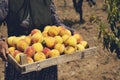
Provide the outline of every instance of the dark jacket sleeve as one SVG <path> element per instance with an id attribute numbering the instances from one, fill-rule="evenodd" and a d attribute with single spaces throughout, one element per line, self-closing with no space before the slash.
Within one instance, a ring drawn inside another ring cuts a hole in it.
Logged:
<path id="1" fill-rule="evenodd" d="M 8 14 L 8 0 L 0 0 L 0 23 L 2 23 L 5 19 Z"/>
<path id="2" fill-rule="evenodd" d="M 61 23 L 61 22 L 56 12 L 55 6 L 53 0 L 51 0 L 50 8 L 52 16 L 52 20 L 55 25 L 60 25 Z"/>

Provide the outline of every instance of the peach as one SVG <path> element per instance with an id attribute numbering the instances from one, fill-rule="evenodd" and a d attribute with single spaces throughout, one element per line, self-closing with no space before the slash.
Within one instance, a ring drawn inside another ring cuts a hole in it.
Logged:
<path id="1" fill-rule="evenodd" d="M 43 37 L 48 37 L 48 31 L 43 31 L 42 34 Z"/>
<path id="2" fill-rule="evenodd" d="M 80 44 L 84 46 L 84 48 L 88 48 L 89 46 L 87 41 L 83 40 L 79 42 L 81 43 Z"/>
<path id="3" fill-rule="evenodd" d="M 64 44 L 66 41 L 70 36 L 65 34 L 65 35 L 62 36 L 63 42 Z"/>
<path id="4" fill-rule="evenodd" d="M 19 37 L 14 37 L 12 41 L 12 46 L 16 47 L 17 44 L 20 39 Z"/>
<path id="5" fill-rule="evenodd" d="M 17 36 L 11 36 L 7 38 L 7 42 L 9 46 L 12 46 L 12 43 L 13 39 Z"/>
<path id="6" fill-rule="evenodd" d="M 51 27 L 52 26 L 49 25 L 45 26 L 44 31 L 47 31 L 48 33 L 48 31 Z"/>
<path id="7" fill-rule="evenodd" d="M 56 26 L 52 26 L 48 31 L 48 35 L 53 37 L 58 35 L 59 31 L 58 27 Z"/>
<path id="8" fill-rule="evenodd" d="M 31 43 L 31 36 L 27 36 L 23 39 L 30 45 Z"/>
<path id="9" fill-rule="evenodd" d="M 24 35 L 19 36 L 20 39 L 23 39 L 27 36 Z"/>
<path id="10" fill-rule="evenodd" d="M 75 37 L 74 36 L 70 36 L 65 42 L 66 45 L 73 46 L 73 47 L 77 45 L 77 41 Z"/>
<path id="11" fill-rule="evenodd" d="M 49 56 L 50 58 L 54 58 L 60 56 L 60 52 L 57 50 L 55 49 L 51 49 L 53 50 L 49 51 Z"/>
<path id="12" fill-rule="evenodd" d="M 15 52 L 15 47 L 9 47 L 8 50 L 10 55 L 13 56 L 14 50 Z"/>
<path id="13" fill-rule="evenodd" d="M 64 51 L 64 54 L 73 54 L 75 52 L 75 48 L 71 46 L 67 46 Z"/>
<path id="14" fill-rule="evenodd" d="M 27 60 L 28 64 L 29 64 L 34 62 L 33 58 L 32 58 L 28 56 L 27 55 Z"/>
<path id="15" fill-rule="evenodd" d="M 21 55 L 25 54 L 21 52 L 19 53 L 15 56 L 15 59 L 19 64 L 21 60 L 20 59 L 20 55 Z"/>
<path id="16" fill-rule="evenodd" d="M 12 55 L 14 57 L 19 53 L 22 51 L 16 50 L 15 49 Z"/>
<path id="17" fill-rule="evenodd" d="M 33 29 L 30 34 L 31 34 L 31 36 L 36 33 L 40 33 L 41 35 L 41 31 L 38 29 Z"/>
<path id="18" fill-rule="evenodd" d="M 57 43 L 54 48 L 55 49 L 59 51 L 61 55 L 63 53 L 65 49 L 65 45 L 60 43 Z"/>
<path id="19" fill-rule="evenodd" d="M 46 58 L 45 54 L 41 52 L 37 52 L 34 56 L 34 58 L 33 56 L 34 61 L 41 61 L 46 59 Z"/>
<path id="20" fill-rule="evenodd" d="M 43 48 L 43 51 L 42 51 L 46 56 L 48 59 L 50 49 L 47 47 Z"/>
<path id="21" fill-rule="evenodd" d="M 17 49 L 21 51 L 24 51 L 29 45 L 24 39 L 20 39 L 17 44 Z"/>
<path id="22" fill-rule="evenodd" d="M 26 54 L 28 55 L 26 56 L 33 57 L 34 53 L 35 55 L 35 50 L 32 46 L 28 46 L 24 51 L 25 55 Z"/>
<path id="23" fill-rule="evenodd" d="M 34 43 L 32 46 L 35 50 L 37 52 L 41 52 L 43 49 L 43 45 L 41 43 L 37 42 L 38 43 Z"/>
<path id="24" fill-rule="evenodd" d="M 31 36 L 31 41 L 32 45 L 34 43 L 40 42 L 40 44 L 43 40 L 43 37 L 41 33 L 35 33 L 35 34 Z"/>
<path id="25" fill-rule="evenodd" d="M 55 38 L 51 37 L 46 37 L 45 40 L 45 45 L 50 48 L 53 48 L 56 43 L 56 42 Z"/>
<path id="26" fill-rule="evenodd" d="M 81 51 L 85 50 L 84 46 L 80 44 L 77 44 L 75 47 L 77 51 Z"/>
<path id="27" fill-rule="evenodd" d="M 78 44 L 79 42 L 80 44 L 81 39 L 82 41 L 82 36 L 80 34 L 76 33 L 72 35 L 76 38 Z"/>
<path id="28" fill-rule="evenodd" d="M 61 36 L 55 36 L 54 38 L 56 39 L 56 43 L 63 43 L 63 40 Z"/>
<path id="29" fill-rule="evenodd" d="M 59 29 L 59 35 L 62 36 L 66 34 L 67 35 L 71 36 L 71 31 L 70 31 L 64 27 L 60 26 Z"/>

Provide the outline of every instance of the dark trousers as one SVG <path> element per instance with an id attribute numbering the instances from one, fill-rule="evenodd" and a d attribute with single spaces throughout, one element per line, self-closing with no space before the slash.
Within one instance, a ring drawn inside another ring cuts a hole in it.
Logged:
<path id="1" fill-rule="evenodd" d="M 77 13 L 78 12 L 80 15 L 80 20 L 84 19 L 83 18 L 83 13 L 82 8 L 83 0 L 71 0 L 73 1 L 73 5 Z"/>
<path id="2" fill-rule="evenodd" d="M 88 2 L 92 4 L 92 5 L 96 5 L 96 2 L 93 0 L 85 0 Z"/>
<path id="3" fill-rule="evenodd" d="M 5 73 L 5 80 L 57 80 L 57 65 L 46 68 L 41 70 L 42 71 L 37 71 L 24 74 L 19 73 L 15 68 L 14 66 L 9 63 L 8 62 L 8 66 L 6 66 Z"/>

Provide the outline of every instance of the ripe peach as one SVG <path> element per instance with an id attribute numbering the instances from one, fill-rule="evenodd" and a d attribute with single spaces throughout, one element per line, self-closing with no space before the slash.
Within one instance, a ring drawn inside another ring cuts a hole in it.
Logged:
<path id="1" fill-rule="evenodd" d="M 12 46 L 12 43 L 13 39 L 17 36 L 11 36 L 7 38 L 7 42 L 9 46 Z"/>
<path id="2" fill-rule="evenodd" d="M 35 55 L 35 50 L 32 46 L 28 46 L 24 51 L 25 55 L 26 54 L 28 55 L 26 56 L 33 57 L 34 53 Z"/>
<path id="3" fill-rule="evenodd" d="M 48 31 L 51 27 L 52 26 L 49 25 L 45 26 L 44 31 L 47 31 L 48 33 Z"/>
<path id="4" fill-rule="evenodd" d="M 84 48 L 88 48 L 89 46 L 87 41 L 83 40 L 79 42 L 81 43 L 80 44 L 84 46 Z"/>
<path id="5" fill-rule="evenodd" d="M 47 47 L 43 48 L 43 51 L 42 51 L 46 56 L 47 58 L 49 55 L 49 51 L 51 50 Z"/>
<path id="6" fill-rule="evenodd" d="M 25 54 L 21 52 L 19 53 L 15 56 L 15 59 L 19 64 L 21 60 L 20 59 L 20 55 L 21 55 Z"/>
<path id="7" fill-rule="evenodd" d="M 66 34 L 67 35 L 71 36 L 71 31 L 70 31 L 64 27 L 60 26 L 59 29 L 59 35 L 62 36 Z"/>
<path id="8" fill-rule="evenodd" d="M 60 52 L 58 50 L 54 49 L 53 48 L 50 52 L 49 50 L 49 57 L 52 58 L 60 56 Z"/>
<path id="9" fill-rule="evenodd" d="M 20 37 L 14 37 L 12 41 L 12 46 L 16 47 L 17 44 L 20 39 Z"/>
<path id="10" fill-rule="evenodd" d="M 41 43 L 37 42 L 38 43 L 34 43 L 32 46 L 36 52 L 41 52 L 43 49 L 43 45 Z"/>
<path id="11" fill-rule="evenodd" d="M 30 34 L 31 34 L 31 36 L 36 33 L 40 33 L 41 35 L 41 31 L 38 29 L 33 29 Z"/>
<path id="12" fill-rule="evenodd" d="M 31 36 L 27 36 L 23 39 L 30 45 L 31 43 Z"/>
<path id="13" fill-rule="evenodd" d="M 9 47 L 8 50 L 11 56 L 13 56 L 14 50 L 15 52 L 15 47 Z"/>
<path id="14" fill-rule="evenodd" d="M 62 36 L 63 42 L 64 44 L 66 41 L 70 36 L 65 34 L 65 35 Z"/>
<path id="15" fill-rule="evenodd" d="M 23 39 L 27 36 L 24 35 L 19 36 L 20 39 Z"/>
<path id="16" fill-rule="evenodd" d="M 43 37 L 48 37 L 48 31 L 43 31 L 42 34 Z"/>
<path id="17" fill-rule="evenodd" d="M 65 49 L 65 45 L 60 43 L 57 43 L 54 48 L 55 49 L 59 51 L 61 55 L 63 53 Z"/>
<path id="18" fill-rule="evenodd" d="M 73 54 L 75 52 L 75 48 L 71 46 L 67 46 L 64 51 L 64 54 Z"/>
<path id="19" fill-rule="evenodd" d="M 78 44 L 79 43 L 80 43 L 81 40 L 82 42 L 82 36 L 80 34 L 76 33 L 73 35 L 76 39 Z"/>
<path id="20" fill-rule="evenodd" d="M 16 50 L 15 49 L 12 55 L 14 57 L 22 51 Z"/>
<path id="21" fill-rule="evenodd" d="M 65 41 L 65 43 L 66 45 L 73 46 L 73 47 L 77 45 L 77 41 L 75 37 L 71 36 Z"/>
<path id="22" fill-rule="evenodd" d="M 56 42 L 55 38 L 51 37 L 46 37 L 45 40 L 45 45 L 50 48 L 53 48 L 56 43 Z"/>
<path id="23" fill-rule="evenodd" d="M 37 54 L 36 52 L 33 58 L 34 58 L 34 61 L 41 61 L 46 59 L 46 58 L 45 54 L 41 52 L 37 52 Z"/>
<path id="24" fill-rule="evenodd" d="M 61 36 L 55 36 L 54 38 L 56 39 L 56 43 L 63 43 L 63 40 Z"/>
<path id="25" fill-rule="evenodd" d="M 78 43 L 75 47 L 77 51 L 81 51 L 85 50 L 84 46 L 79 43 L 79 45 Z"/>
<path id="26" fill-rule="evenodd" d="M 27 60 L 28 64 L 29 64 L 34 62 L 33 58 L 32 58 L 28 56 L 27 55 Z"/>
<path id="27" fill-rule="evenodd" d="M 35 34 L 31 36 L 31 40 L 32 44 L 38 42 L 42 43 L 41 42 L 43 41 L 43 37 L 41 33 L 35 33 Z"/>
<path id="28" fill-rule="evenodd" d="M 48 31 L 48 35 L 53 37 L 58 35 L 59 31 L 58 27 L 56 26 L 52 26 Z"/>
<path id="29" fill-rule="evenodd" d="M 17 49 L 21 51 L 24 51 L 29 45 L 24 39 L 20 39 L 17 44 Z"/>

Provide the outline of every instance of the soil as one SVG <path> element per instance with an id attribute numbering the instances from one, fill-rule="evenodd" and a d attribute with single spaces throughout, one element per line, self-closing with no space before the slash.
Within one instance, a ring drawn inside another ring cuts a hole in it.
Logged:
<path id="1" fill-rule="evenodd" d="M 93 56 L 88 57 L 81 60 L 71 61 L 71 62 L 59 65 L 58 66 L 58 80 L 120 80 L 120 59 L 118 59 L 115 53 L 112 53 L 103 48 L 102 40 L 98 40 L 99 26 L 99 25 L 95 23 L 91 23 L 90 20 L 90 19 L 92 16 L 96 16 L 104 22 L 107 23 L 107 14 L 104 10 L 103 12 L 103 0 L 97 0 L 97 5 L 93 7 L 90 7 L 86 1 L 87 0 L 84 0 L 83 5 L 83 17 L 85 21 L 85 23 L 81 24 L 79 22 L 79 14 L 74 11 L 72 0 L 66 0 L 66 6 L 64 3 L 65 0 L 54 0 L 57 12 L 61 21 L 66 25 L 75 29 L 76 32 L 80 33 L 83 37 L 84 40 L 88 41 L 90 47 L 97 47 L 97 54 L 96 54 Z M 4 70 L 4 62 L 0 61 L 0 80 L 3 80 Z M 6 29 L 0 28 L 4 30 Z"/>

